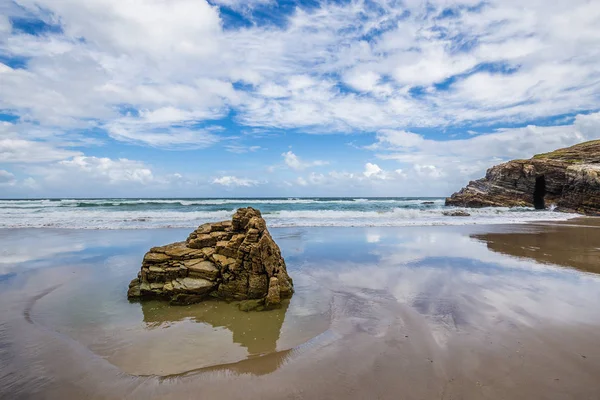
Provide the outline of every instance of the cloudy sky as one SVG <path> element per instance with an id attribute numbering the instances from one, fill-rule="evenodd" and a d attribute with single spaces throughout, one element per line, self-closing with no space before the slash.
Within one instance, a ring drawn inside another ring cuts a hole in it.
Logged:
<path id="1" fill-rule="evenodd" d="M 520 158 L 600 137 L 600 2 L 589 0 L 428 0 L 342 0 L 338 1 L 212 0 L 6 0 L 0 2 L 0 197 L 75 197 L 358 196 L 446 196 L 484 173 L 488 167 L 511 158 Z"/>

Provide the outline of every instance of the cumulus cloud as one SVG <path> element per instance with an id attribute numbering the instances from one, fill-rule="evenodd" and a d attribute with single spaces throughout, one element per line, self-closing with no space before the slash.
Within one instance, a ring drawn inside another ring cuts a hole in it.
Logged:
<path id="1" fill-rule="evenodd" d="M 598 137 L 600 88 L 600 53 L 594 50 L 600 43 L 600 3 L 584 0 L 546 2 L 507 0 L 432 0 L 427 2 L 386 0 L 320 1 L 285 9 L 272 0 L 166 0 L 130 2 L 115 0 L 77 1 L 19 0 L 0 6 L 0 52 L 4 55 L 0 64 L 0 109 L 19 121 L 0 129 L 0 163 L 29 164 L 48 163 L 48 173 L 35 175 L 36 185 L 42 185 L 52 176 L 93 176 L 95 182 L 146 182 L 153 180 L 141 170 L 149 170 L 155 183 L 169 177 L 155 174 L 141 160 L 121 165 L 127 171 L 121 178 L 111 163 L 122 163 L 116 156 L 87 158 L 80 147 L 115 141 L 170 150 L 201 149 L 224 143 L 225 150 L 239 155 L 259 150 L 258 144 L 229 144 L 233 136 L 244 130 L 259 132 L 254 137 L 287 129 L 286 134 L 376 133 L 376 140 L 366 148 L 379 158 L 367 168 L 361 162 L 345 170 L 309 174 L 305 171 L 327 162 L 302 159 L 291 151 L 281 154 L 287 168 L 307 174 L 294 180 L 300 186 L 344 184 L 352 191 L 397 181 L 411 183 L 403 187 L 418 188 L 427 183 L 439 193 L 448 193 L 501 160 L 522 157 Z M 437 140 L 440 136 L 415 132 L 442 132 L 449 127 L 480 131 L 487 126 L 525 126 L 521 128 L 496 129 L 461 140 Z M 54 26 L 36 34 L 12 27 L 16 17 Z M 533 121 L 580 113 L 573 122 L 559 126 L 530 125 Z M 247 186 L 252 180 L 224 176 L 221 187 Z"/>
<path id="2" fill-rule="evenodd" d="M 282 154 L 285 164 L 290 168 L 296 170 L 302 170 L 313 167 L 327 165 L 329 162 L 318 160 L 310 161 L 306 161 L 302 160 L 295 154 L 291 150 Z"/>
<path id="3" fill-rule="evenodd" d="M 371 163 L 366 163 L 363 170 L 359 172 L 353 172 L 332 170 L 326 173 L 317 173 L 313 172 L 305 177 L 299 177 L 295 180 L 295 184 L 308 189 L 316 189 L 319 193 L 325 190 L 331 195 L 348 196 L 356 195 L 358 193 L 368 193 L 372 196 L 381 196 L 390 195 L 396 192 L 399 186 L 407 181 L 408 175 L 399 169 L 394 171 L 382 169 L 379 165 Z M 416 178 L 415 173 L 412 178 Z"/>
<path id="4" fill-rule="evenodd" d="M 258 181 L 244 178 L 239 178 L 235 176 L 221 176 L 223 177 L 216 178 L 211 182 L 214 184 L 220 185 L 228 187 L 248 187 L 258 185 L 259 183 Z"/>
<path id="5" fill-rule="evenodd" d="M 127 119 L 123 119 L 111 123 L 106 126 L 108 132 L 110 136 L 118 140 L 147 145 L 154 147 L 172 150 L 190 150 L 209 147 L 214 144 L 222 139 L 214 132 L 222 131 L 222 127 L 211 127 L 203 129 L 192 129 L 186 126 L 172 126 L 168 124 L 160 123 L 145 123 Z"/>
<path id="6" fill-rule="evenodd" d="M 15 175 L 5 170 L 0 170 L 0 186 L 5 185 L 14 185 L 16 182 Z"/>
<path id="7" fill-rule="evenodd" d="M 382 169 L 376 164 L 371 163 L 367 163 L 366 165 L 365 163 L 365 170 L 363 173 L 364 177 L 370 178 L 376 176 L 382 175 Z"/>
<path id="8" fill-rule="evenodd" d="M 114 160 L 106 157 L 98 158 L 99 157 L 77 156 L 69 160 L 60 161 L 56 166 L 64 172 L 71 172 L 77 175 L 81 174 L 91 178 L 101 178 L 111 184 L 134 183 L 145 185 L 154 181 L 152 170 L 139 161 L 124 159 Z"/>
<path id="9" fill-rule="evenodd" d="M 25 69 L 1 64 L 3 91 L 0 106 L 42 123 L 65 128 L 96 120 L 98 127 L 115 130 L 109 123 L 124 116 L 123 106 L 139 111 L 128 116 L 129 129 L 136 120 L 136 142 L 158 146 L 169 145 L 161 135 L 146 142 L 139 139 L 157 123 L 174 125 L 194 124 L 224 117 L 234 109 L 239 123 L 263 127 L 300 127 L 322 132 L 442 126 L 467 122 L 520 121 L 597 108 L 600 84 L 600 54 L 589 50 L 599 43 L 600 4 L 583 0 L 568 2 L 529 2 L 526 10 L 518 0 L 494 0 L 482 3 L 463 0 L 419 2 L 400 2 L 389 0 L 360 0 L 349 2 L 321 2 L 317 7 L 299 6 L 290 14 L 280 16 L 282 24 L 266 23 L 251 12 L 254 7 L 276 10 L 277 3 L 265 0 L 244 1 L 220 0 L 209 3 L 203 0 L 184 0 L 125 3 L 115 0 L 82 1 L 18 0 L 31 16 L 60 25 L 61 29 L 37 36 L 7 29 L 7 19 L 0 23 L 0 49 L 8 57 L 28 59 Z M 225 29 L 224 15 L 219 6 L 241 9 L 250 26 Z M 174 129 L 165 129 L 164 135 L 173 135 L 175 143 L 211 143 Z M 133 135 L 120 132 L 113 137 L 130 141 Z"/>
<path id="10" fill-rule="evenodd" d="M 157 194 L 172 190 L 181 184 L 185 184 L 186 180 L 179 174 L 156 174 L 151 167 L 143 162 L 124 158 L 116 159 L 105 157 L 98 157 L 81 155 L 55 162 L 44 164 L 22 164 L 23 179 L 19 179 L 11 187 L 11 192 L 18 196 L 34 193 L 38 195 L 54 197 L 97 197 L 116 196 Z"/>
<path id="11" fill-rule="evenodd" d="M 0 139 L 0 161 L 6 163 L 39 163 L 59 160 L 81 154 L 80 152 L 58 148 L 49 143 L 38 141 L 33 141 L 13 138 Z"/>
<path id="12" fill-rule="evenodd" d="M 600 138 L 600 113 L 578 114 L 570 125 L 538 126 L 533 125 L 517 128 L 504 128 L 459 140 L 432 140 L 411 132 L 388 130 L 382 130 L 377 135 L 377 141 L 365 148 L 376 151 L 377 156 L 383 160 L 393 160 L 403 165 L 402 173 L 409 172 L 428 179 L 425 184 L 439 188 L 441 193 L 448 193 L 467 183 L 471 179 L 483 176 L 487 168 L 510 159 L 529 158 L 537 154 L 573 145 L 585 141 Z"/>

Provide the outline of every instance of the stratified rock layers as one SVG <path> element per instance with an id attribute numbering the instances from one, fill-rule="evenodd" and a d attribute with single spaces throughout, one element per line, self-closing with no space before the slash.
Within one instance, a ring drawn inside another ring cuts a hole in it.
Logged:
<path id="1" fill-rule="evenodd" d="M 157 298 L 169 300 L 172 304 L 188 304 L 201 301 L 209 296 L 226 300 L 239 300 L 260 299 L 266 308 L 277 306 L 281 298 L 289 297 L 293 292 L 293 282 L 287 273 L 286 266 L 278 246 L 273 240 L 259 211 L 250 207 L 237 210 L 231 221 L 204 224 L 190 234 L 186 241 L 153 248 L 145 255 L 138 277 L 130 282 L 128 293 L 129 299 L 140 299 Z"/>
<path id="2" fill-rule="evenodd" d="M 554 204 L 561 211 L 576 212 L 589 215 L 600 215 L 600 139 L 547 153 L 538 155 L 528 160 L 515 160 L 492 167 L 487 172 L 485 178 L 470 182 L 466 187 L 446 199 L 446 205 L 468 207 L 511 206 L 525 206 L 541 208 Z"/>

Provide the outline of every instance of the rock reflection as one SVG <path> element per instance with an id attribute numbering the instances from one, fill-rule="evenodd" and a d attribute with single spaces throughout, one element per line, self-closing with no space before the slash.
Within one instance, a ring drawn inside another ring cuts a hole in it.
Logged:
<path id="1" fill-rule="evenodd" d="M 489 233 L 471 236 L 487 244 L 488 249 L 495 252 L 517 257 L 531 259 L 544 264 L 551 264 L 578 269 L 579 270 L 599 274 L 600 270 L 600 228 L 593 226 L 575 226 L 553 225 L 527 232 L 515 233 Z"/>
<path id="2" fill-rule="evenodd" d="M 208 325 L 218 331 L 224 328 L 230 332 L 232 336 L 233 343 L 238 344 L 247 350 L 247 358 L 238 362 L 228 363 L 196 369 L 192 372 L 201 371 L 226 369 L 242 373 L 265 374 L 276 370 L 283 360 L 288 351 L 277 352 L 277 344 L 289 305 L 289 300 L 285 300 L 279 309 L 260 312 L 243 312 L 238 309 L 236 304 L 217 301 L 209 301 L 185 307 L 177 306 L 172 306 L 165 302 L 153 301 L 141 303 L 143 318 L 147 328 L 152 329 L 166 328 L 176 323 L 187 321 Z"/>
<path id="3" fill-rule="evenodd" d="M 165 302 L 154 301 L 141 303 L 144 321 L 149 328 L 163 327 L 187 319 L 200 323 L 206 323 L 215 328 L 227 328 L 233 335 L 233 341 L 245 347 L 251 356 L 266 354 L 275 351 L 277 343 L 289 304 L 289 300 L 284 300 L 280 309 L 260 312 L 243 312 L 237 309 L 237 304 L 217 301 L 210 301 L 190 306 L 172 306 Z"/>

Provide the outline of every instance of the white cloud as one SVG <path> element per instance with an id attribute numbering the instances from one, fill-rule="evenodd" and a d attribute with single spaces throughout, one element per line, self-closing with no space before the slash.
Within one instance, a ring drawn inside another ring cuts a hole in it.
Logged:
<path id="1" fill-rule="evenodd" d="M 189 0 L 123 2 L 118 0 L 20 0 L 0 5 L 0 50 L 6 59 L 25 60 L 25 68 L 0 63 L 0 108 L 20 118 L 17 124 L 0 123 L 0 162 L 29 164 L 50 163 L 45 174 L 36 169 L 35 185 L 78 179 L 116 186 L 117 182 L 160 182 L 177 177 L 155 174 L 145 163 L 123 165 L 119 159 L 86 157 L 78 148 L 111 141 L 96 133 L 103 130 L 114 140 L 164 149 L 202 149 L 222 142 L 227 151 L 240 154 L 259 150 L 254 143 L 234 144 L 225 127 L 245 125 L 262 135 L 279 128 L 311 133 L 343 133 L 377 132 L 377 141 L 368 147 L 380 158 L 368 168 L 360 164 L 348 171 L 324 171 L 299 177 L 294 182 L 301 186 L 345 185 L 351 190 L 391 187 L 390 181 L 406 182 L 412 191 L 426 186 L 439 194 L 448 193 L 497 162 L 541 152 L 598 137 L 599 114 L 580 115 L 568 126 L 531 126 L 515 129 L 500 129 L 461 140 L 440 141 L 411 132 L 420 127 L 464 127 L 507 126 L 546 117 L 598 109 L 600 98 L 600 53 L 591 50 L 600 46 L 600 3 L 583 0 L 545 2 L 508 0 L 447 0 L 415 1 L 378 0 L 343 2 L 322 1 L 317 8 L 298 5 L 290 15 L 278 15 L 278 24 L 266 23 L 252 12 L 258 8 L 277 14 L 280 10 L 275 1 Z M 60 25 L 61 29 L 34 36 L 12 29 L 10 17 L 26 15 Z M 286 166 L 298 172 L 325 165 L 326 161 L 301 159 L 291 151 L 282 154 Z M 228 26 L 219 4 L 237 10 L 250 23 L 244 26 Z M 257 181 L 225 176 L 220 186 L 247 186 Z M 453 16 L 441 18 L 442 11 L 454 9 Z M 129 171 L 119 176 L 118 167 Z"/>
<path id="2" fill-rule="evenodd" d="M 244 15 L 253 23 L 250 27 L 224 30 L 219 8 L 201 0 L 184 0 L 126 3 L 116 0 L 78 1 L 18 0 L 29 13 L 61 24 L 62 32 L 36 36 L 9 32 L 6 17 L 0 21 L 0 50 L 8 56 L 29 58 L 26 70 L 0 65 L 3 84 L 0 108 L 14 110 L 26 119 L 65 129 L 92 123 L 108 129 L 117 139 L 155 146 L 169 146 L 165 136 L 173 136 L 175 143 L 207 146 L 216 143 L 184 131 L 190 125 L 227 116 L 234 109 L 239 123 L 264 127 L 303 127 L 318 132 L 391 129 L 458 124 L 465 122 L 520 121 L 597 108 L 600 88 L 600 54 L 589 50 L 599 45 L 600 4 L 583 0 L 529 3 L 526 10 L 518 0 L 494 0 L 481 4 L 475 2 L 436 0 L 427 3 L 387 1 L 322 2 L 319 7 L 308 10 L 300 6 L 279 25 L 265 25 L 253 20 L 252 7 L 278 7 L 273 1 L 259 0 L 252 1 L 220 0 L 212 3 L 245 10 Z M 121 120 L 123 104 L 140 111 Z M 458 11 L 451 17 L 439 18 L 446 8 Z M 165 133 L 155 133 L 157 123 Z"/>
<path id="3" fill-rule="evenodd" d="M 530 126 L 519 128 L 499 129 L 493 132 L 458 140 L 430 140 L 411 132 L 384 130 L 378 133 L 376 142 L 367 148 L 378 151 L 378 158 L 385 160 L 394 160 L 404 165 L 400 173 L 429 178 L 417 184 L 438 188 L 439 193 L 450 193 L 464 185 L 471 179 L 482 177 L 486 169 L 498 163 L 512 159 L 529 158 L 537 154 L 573 145 L 581 142 L 600 138 L 600 113 L 577 115 L 571 124 L 554 126 Z"/>
<path id="4" fill-rule="evenodd" d="M 34 178 L 30 177 L 27 177 L 23 182 L 22 186 L 29 189 L 36 190 L 39 188 L 39 184 L 38 183 Z"/>
<path id="5" fill-rule="evenodd" d="M 251 8 L 260 5 L 272 4 L 275 3 L 275 0 L 211 0 L 215 4 L 226 6 L 235 9 Z"/>
<path id="6" fill-rule="evenodd" d="M 15 138 L 0 139 L 0 162 L 9 163 L 40 163 L 59 160 L 74 156 L 81 154 L 80 152 L 58 148 L 49 143 L 38 141 L 32 141 Z"/>
<path id="7" fill-rule="evenodd" d="M 223 177 L 216 178 L 211 182 L 214 184 L 220 185 L 228 187 L 240 187 L 240 186 L 244 187 L 257 186 L 260 182 L 253 180 L 244 178 L 240 178 L 233 176 L 221 176 Z"/>
<path id="8" fill-rule="evenodd" d="M 365 169 L 363 173 L 364 176 L 368 178 L 374 177 L 381 176 L 383 171 L 377 164 L 370 163 L 366 163 L 365 165 Z"/>
<path id="9" fill-rule="evenodd" d="M 179 174 L 155 174 L 151 167 L 140 161 L 122 158 L 116 159 L 80 155 L 56 162 L 45 164 L 25 164 L 21 166 L 24 178 L 18 180 L 10 189 L 13 196 L 20 196 L 32 194 L 54 197 L 115 197 L 127 195 L 146 196 L 151 193 L 155 195 L 162 195 L 166 191 L 171 191 L 179 185 L 186 184 L 187 180 Z"/>
<path id="10" fill-rule="evenodd" d="M 433 165 L 427 165 L 415 164 L 413 167 L 417 175 L 421 177 L 432 178 L 436 179 L 446 176 L 446 173 L 440 168 Z"/>
<path id="11" fill-rule="evenodd" d="M 121 119 L 107 125 L 106 127 L 110 136 L 118 140 L 147 145 L 154 147 L 173 150 L 189 150 L 208 147 L 222 140 L 215 132 L 222 131 L 221 127 L 211 127 L 203 129 L 195 129 L 185 126 L 172 126 L 168 124 L 160 123 L 152 123 L 148 124 L 130 119 Z"/>
<path id="12" fill-rule="evenodd" d="M 287 152 L 282 154 L 285 164 L 290 168 L 296 170 L 302 170 L 313 167 L 327 165 L 329 162 L 319 160 L 309 161 L 303 161 L 295 154 L 291 150 Z"/>
<path id="13" fill-rule="evenodd" d="M 420 135 L 402 130 L 397 131 L 395 130 L 381 130 L 377 135 L 378 143 L 367 147 L 368 148 L 375 149 L 379 146 L 384 146 L 401 147 L 408 148 L 412 147 L 417 146 L 423 143 L 425 139 Z"/>
<path id="14" fill-rule="evenodd" d="M 81 174 L 93 179 L 100 178 L 110 184 L 134 183 L 145 185 L 153 182 L 155 178 L 150 168 L 138 161 L 123 159 L 114 160 L 109 158 L 103 158 L 83 156 L 78 156 L 68 160 L 61 161 L 56 165 L 64 172 L 68 172 L 77 175 Z"/>
<path id="15" fill-rule="evenodd" d="M 10 185 L 11 186 L 15 184 L 16 180 L 14 174 L 13 174 L 8 171 L 4 170 L 0 170 L 0 186 L 6 185 Z"/>
<path id="16" fill-rule="evenodd" d="M 227 151 L 233 153 L 238 154 L 242 154 L 251 152 L 255 152 L 262 149 L 262 147 L 257 145 L 247 146 L 246 146 L 235 144 L 231 145 L 226 145 L 225 147 Z"/>
<path id="17" fill-rule="evenodd" d="M 9 19 L 6 15 L 0 15 L 0 33 L 5 34 L 10 32 L 12 28 L 12 26 Z"/>

